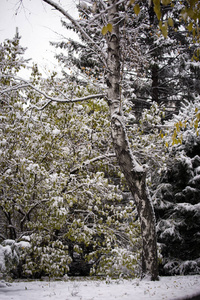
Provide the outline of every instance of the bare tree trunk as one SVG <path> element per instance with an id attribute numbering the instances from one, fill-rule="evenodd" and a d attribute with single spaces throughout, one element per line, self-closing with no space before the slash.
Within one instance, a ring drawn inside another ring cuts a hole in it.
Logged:
<path id="1" fill-rule="evenodd" d="M 141 226 L 141 231 L 143 244 L 142 259 L 142 278 L 146 275 L 151 277 L 152 280 L 158 280 L 157 251 L 157 246 L 154 213 L 150 197 L 147 190 L 146 183 L 146 172 L 145 168 L 138 164 L 130 148 L 123 120 L 123 114 L 121 109 L 120 92 L 120 52 L 119 17 L 117 5 L 114 4 L 118 1 L 116 0 L 110 0 L 109 21 L 113 27 L 111 34 L 109 34 L 107 38 L 108 52 L 108 57 L 107 61 L 108 73 L 107 83 L 108 89 L 108 100 L 110 109 L 111 117 L 112 135 L 113 143 L 119 165 L 125 177 L 131 192 L 135 200 L 136 205 Z"/>

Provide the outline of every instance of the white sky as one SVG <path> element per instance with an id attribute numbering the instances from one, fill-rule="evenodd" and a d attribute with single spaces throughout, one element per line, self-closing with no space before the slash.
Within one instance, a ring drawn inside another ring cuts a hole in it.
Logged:
<path id="1" fill-rule="evenodd" d="M 55 11 L 41 0 L 23 0 L 23 8 L 22 6 L 18 9 L 20 2 L 19 0 L 0 0 L 0 44 L 6 39 L 13 38 L 16 32 L 16 28 L 17 26 L 21 37 L 21 45 L 28 48 L 25 53 L 25 58 L 30 58 L 39 65 L 40 71 L 44 72 L 44 70 L 49 68 L 51 69 L 56 68 L 56 61 L 54 58 L 55 48 L 49 45 L 49 41 L 58 41 L 62 38 L 57 34 L 60 34 L 69 37 L 70 33 L 62 26 L 60 20 L 62 16 L 61 13 Z M 74 0 L 61 0 L 62 6 L 65 9 L 73 16 L 77 17 L 77 13 L 75 7 Z"/>

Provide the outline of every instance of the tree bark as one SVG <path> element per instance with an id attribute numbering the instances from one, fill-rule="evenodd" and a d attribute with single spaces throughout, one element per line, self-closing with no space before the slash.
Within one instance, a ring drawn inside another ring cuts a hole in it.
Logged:
<path id="1" fill-rule="evenodd" d="M 120 45 L 119 22 L 119 14 L 116 0 L 109 0 L 110 8 L 108 14 L 109 19 L 108 22 L 112 24 L 112 32 L 107 34 L 108 57 L 107 60 L 108 76 L 107 80 L 108 94 L 108 100 L 111 117 L 111 125 L 112 139 L 118 162 L 127 182 L 136 204 L 141 227 L 142 241 L 143 245 L 142 254 L 142 277 L 146 276 L 150 276 L 152 280 L 158 280 L 157 251 L 157 246 L 154 211 L 151 202 L 150 196 L 149 196 L 146 184 L 146 169 L 138 163 L 133 154 L 130 148 L 122 113 L 120 95 Z"/>

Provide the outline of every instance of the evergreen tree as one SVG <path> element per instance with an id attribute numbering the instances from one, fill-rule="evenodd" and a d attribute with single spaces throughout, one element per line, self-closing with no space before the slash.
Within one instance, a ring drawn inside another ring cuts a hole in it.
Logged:
<path id="1" fill-rule="evenodd" d="M 180 103 L 186 100 L 195 100 L 195 93 L 199 93 L 199 68 L 193 56 L 197 46 L 193 43 L 192 39 L 189 35 L 189 31 L 184 21 L 179 18 L 180 13 L 184 5 L 175 0 L 173 7 L 170 5 L 161 7 L 161 18 L 166 25 L 166 32 L 164 37 L 160 31 L 161 26 L 154 10 L 154 6 L 152 1 L 150 8 L 147 2 L 140 6 L 140 12 L 132 24 L 137 32 L 137 43 L 141 52 L 143 57 L 142 64 L 133 64 L 131 77 L 126 78 L 126 97 L 133 101 L 134 105 L 134 110 L 138 112 L 137 119 L 141 118 L 142 109 L 151 105 L 155 101 L 159 104 L 163 103 L 165 106 L 165 113 L 168 118 L 175 112 L 178 112 Z"/>
<path id="2" fill-rule="evenodd" d="M 199 130 L 199 122 L 200 118 L 199 111 L 199 96 L 193 103 L 189 102 L 182 106 L 179 114 L 166 124 L 170 129 L 171 133 L 163 137 L 168 148 L 168 158 L 166 161 L 167 168 L 161 172 L 160 181 L 155 188 L 153 197 L 156 212 L 157 224 L 158 240 L 161 244 L 163 257 L 162 269 L 162 274 L 179 274 L 183 275 L 190 274 L 199 274 L 200 270 L 199 246 L 200 246 L 199 232 L 200 228 L 199 217 L 199 198 L 200 194 L 199 185 L 199 172 L 200 164 L 199 151 L 200 147 Z"/>

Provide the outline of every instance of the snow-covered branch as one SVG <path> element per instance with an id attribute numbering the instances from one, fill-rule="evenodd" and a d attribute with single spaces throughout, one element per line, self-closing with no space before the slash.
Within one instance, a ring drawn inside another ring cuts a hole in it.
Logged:
<path id="1" fill-rule="evenodd" d="M 8 92 L 10 92 L 16 90 L 17 90 L 28 87 L 30 85 L 26 83 L 27 84 L 18 84 L 8 87 L 10 88 L 2 89 L 4 90 L 0 91 L 0 94 L 4 94 Z"/>
<path id="2" fill-rule="evenodd" d="M 75 172 L 88 165 L 99 160 L 101 160 L 107 158 L 114 157 L 116 156 L 115 153 L 108 153 L 110 154 L 101 155 L 92 159 L 88 160 L 84 162 L 80 165 L 79 165 L 73 169 L 71 170 L 70 174 L 74 174 Z"/>
<path id="3" fill-rule="evenodd" d="M 32 105 L 27 108 L 26 112 L 31 109 L 35 109 L 39 111 L 41 111 L 45 109 L 49 104 L 53 102 L 66 103 L 82 102 L 85 101 L 92 99 L 98 98 L 102 98 L 106 97 L 106 95 L 101 93 L 99 94 L 95 94 L 73 99 L 67 98 L 58 98 L 52 97 L 43 91 L 39 89 L 28 81 L 27 81 L 24 79 L 19 77 L 15 77 L 15 79 L 24 82 L 24 84 L 16 84 L 15 86 L 7 88 L 1 92 L 0 93 L 11 92 L 9 91 L 25 88 L 31 88 L 48 100 L 50 100 L 40 107 L 35 105 Z"/>
<path id="4" fill-rule="evenodd" d="M 106 67 L 106 63 L 105 59 L 104 54 L 99 46 L 94 41 L 83 29 L 79 23 L 65 10 L 59 5 L 53 1 L 51 0 L 42 0 L 46 3 L 52 6 L 53 7 L 67 18 L 83 36 L 87 41 L 90 44 L 94 46 L 97 51 L 101 54 L 101 59 L 103 62 Z"/>
<path id="5" fill-rule="evenodd" d="M 94 17 L 89 19 L 89 23 L 90 23 L 92 24 L 95 20 L 103 15 L 109 11 L 107 10 L 109 10 L 115 5 L 119 5 L 127 1 L 125 0 L 121 0 L 116 3 L 116 4 L 106 7 L 104 2 L 102 0 L 101 2 L 104 7 L 104 10 L 100 11 L 100 13 L 96 14 Z"/>
<path id="6" fill-rule="evenodd" d="M 81 169 L 86 166 L 87 166 L 92 163 L 100 160 L 112 157 L 115 157 L 116 156 L 115 153 L 109 153 L 107 154 L 101 155 L 93 158 L 89 160 L 87 160 L 81 164 L 77 166 L 70 171 L 70 174 L 74 174 Z M 83 184 L 80 185 L 74 189 L 70 191 L 66 192 L 68 193 L 72 193 L 77 189 L 83 186 Z M 62 193 L 64 193 L 66 191 L 67 187 L 66 186 L 62 189 Z"/>
<path id="7" fill-rule="evenodd" d="M 26 111 L 26 112 L 31 109 L 35 109 L 39 111 L 41 111 L 45 109 L 50 103 L 54 102 L 65 103 L 80 102 L 88 100 L 98 98 L 102 98 L 106 96 L 103 94 L 96 94 L 83 97 L 79 98 L 72 99 L 66 98 L 68 99 L 61 99 L 52 97 L 43 92 L 36 89 L 34 90 L 36 90 L 41 94 L 47 99 L 50 100 L 43 105 L 44 106 L 39 107 L 35 105 L 29 107 Z"/>

